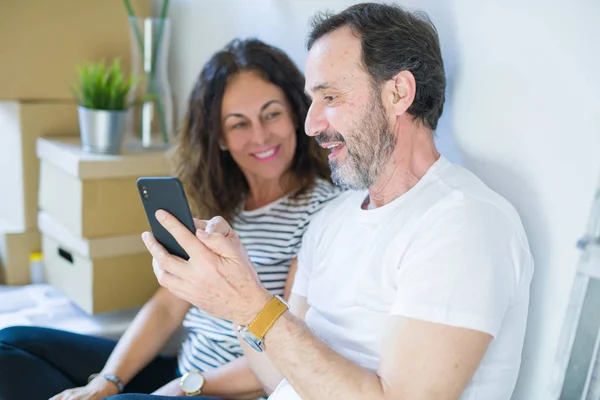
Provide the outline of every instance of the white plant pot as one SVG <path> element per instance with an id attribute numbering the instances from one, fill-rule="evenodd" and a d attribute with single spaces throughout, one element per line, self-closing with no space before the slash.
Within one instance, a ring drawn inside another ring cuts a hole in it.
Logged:
<path id="1" fill-rule="evenodd" d="M 87 152 L 101 154 L 110 154 L 115 155 L 120 154 L 125 135 L 126 124 L 128 111 L 101 110 L 85 108 L 80 106 L 78 110 L 81 140 L 83 149 Z"/>

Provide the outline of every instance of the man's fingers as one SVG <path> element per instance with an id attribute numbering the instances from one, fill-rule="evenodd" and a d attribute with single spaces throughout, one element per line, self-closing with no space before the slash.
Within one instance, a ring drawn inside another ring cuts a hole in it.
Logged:
<path id="1" fill-rule="evenodd" d="M 231 259 L 239 258 L 239 248 L 236 241 L 229 238 L 220 233 L 206 233 L 198 230 L 197 235 L 198 237 L 207 248 L 217 255 L 224 258 Z"/>
<path id="2" fill-rule="evenodd" d="M 199 230 L 196 232 L 196 236 L 202 243 L 205 246 L 214 253 L 222 257 L 229 258 L 233 257 L 237 254 L 234 250 L 237 248 L 238 240 L 237 236 L 235 232 L 223 217 L 218 216 L 206 221 L 205 230 Z"/>
<path id="3" fill-rule="evenodd" d="M 182 284 L 182 279 L 170 273 L 161 267 L 157 260 L 153 259 L 152 265 L 154 273 L 160 285 L 170 290 L 172 287 L 177 286 Z"/>
<path id="4" fill-rule="evenodd" d="M 155 259 L 165 264 L 170 255 L 164 248 L 154 237 L 151 232 L 144 232 L 142 235 L 142 239 L 147 249 L 153 257 Z"/>
<path id="5" fill-rule="evenodd" d="M 152 256 L 153 258 L 153 267 L 154 265 L 154 259 L 161 269 L 172 275 L 179 276 L 184 272 L 180 269 L 185 266 L 185 261 L 184 261 L 178 257 L 171 255 L 154 237 L 150 232 L 143 232 L 142 238 L 146 247 Z"/>
<path id="6" fill-rule="evenodd" d="M 186 227 L 175 217 L 169 213 L 163 210 L 158 210 L 155 215 L 155 216 L 158 221 L 175 239 L 187 252 L 188 248 L 192 248 L 196 242 L 195 235 Z"/>
<path id="7" fill-rule="evenodd" d="M 200 242 L 198 241 L 197 234 L 205 231 L 201 229 L 196 230 L 196 236 L 176 218 L 174 216 L 163 210 L 158 210 L 156 213 L 156 218 L 161 225 L 170 233 L 190 257 L 199 258 L 204 258 L 211 257 L 210 251 Z M 175 271 L 167 270 L 176 275 L 178 275 Z M 165 265 L 162 267 L 170 267 Z"/>

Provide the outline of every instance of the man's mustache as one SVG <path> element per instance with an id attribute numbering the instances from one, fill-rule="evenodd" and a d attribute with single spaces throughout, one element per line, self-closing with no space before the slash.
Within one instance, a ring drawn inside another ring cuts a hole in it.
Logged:
<path id="1" fill-rule="evenodd" d="M 321 133 L 316 136 L 316 140 L 319 145 L 326 143 L 338 142 L 345 143 L 345 139 L 344 138 L 339 132 L 335 131 L 326 131 Z"/>

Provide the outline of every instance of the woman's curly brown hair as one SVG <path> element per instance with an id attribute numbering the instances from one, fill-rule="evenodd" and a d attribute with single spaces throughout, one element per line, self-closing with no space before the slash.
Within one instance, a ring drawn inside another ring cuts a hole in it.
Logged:
<path id="1" fill-rule="evenodd" d="M 325 150 L 319 147 L 315 140 L 307 136 L 304 131 L 304 123 L 311 102 L 304 91 L 304 76 L 284 52 L 255 39 L 242 40 L 236 39 L 231 42 L 213 56 L 205 65 L 190 95 L 187 114 L 182 131 L 178 136 L 173 152 L 174 173 L 184 185 L 194 216 L 204 219 L 219 215 L 230 221 L 234 218 L 249 188 L 246 179 L 239 167 L 228 152 L 219 151 L 219 141 L 222 137 L 221 106 L 226 86 L 230 78 L 242 71 L 255 71 L 261 74 L 265 80 L 281 88 L 289 103 L 294 119 L 297 143 L 296 150 L 290 169 L 300 184 L 296 196 L 305 192 L 315 183 L 317 177 L 331 179 Z"/>

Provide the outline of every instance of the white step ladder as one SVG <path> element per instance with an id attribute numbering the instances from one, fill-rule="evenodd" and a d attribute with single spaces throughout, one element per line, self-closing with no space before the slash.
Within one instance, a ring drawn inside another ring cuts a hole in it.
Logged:
<path id="1" fill-rule="evenodd" d="M 557 350 L 551 383 L 550 392 L 551 400 L 600 400 L 600 190 L 598 190 L 592 209 L 585 236 L 578 241 L 577 245 L 581 252 L 580 260 L 577 269 Z"/>

